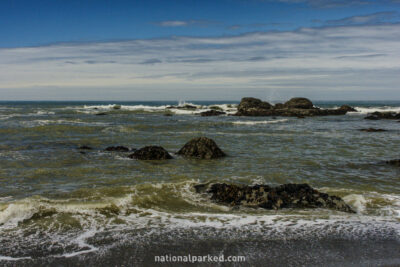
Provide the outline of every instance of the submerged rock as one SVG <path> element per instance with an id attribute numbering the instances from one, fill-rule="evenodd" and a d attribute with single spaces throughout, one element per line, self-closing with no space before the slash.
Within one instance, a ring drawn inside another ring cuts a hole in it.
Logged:
<path id="1" fill-rule="evenodd" d="M 210 111 L 201 112 L 200 115 L 203 116 L 217 116 L 226 114 L 225 112 L 216 110 L 208 110 Z"/>
<path id="2" fill-rule="evenodd" d="M 147 146 L 135 151 L 135 152 L 127 157 L 142 160 L 157 160 L 172 159 L 172 157 L 163 147 L 159 146 Z"/>
<path id="3" fill-rule="evenodd" d="M 388 130 L 377 128 L 367 128 L 365 129 L 360 129 L 360 131 L 367 132 L 383 132 Z"/>
<path id="4" fill-rule="evenodd" d="M 400 159 L 396 159 L 392 160 L 386 161 L 387 164 L 395 166 L 400 167 Z"/>
<path id="5" fill-rule="evenodd" d="M 374 112 L 372 113 L 366 117 L 364 118 L 367 119 L 371 120 L 388 119 L 400 119 L 400 113 L 390 112 Z"/>
<path id="6" fill-rule="evenodd" d="M 211 159 L 223 157 L 225 156 L 225 154 L 217 145 L 212 139 L 205 137 L 199 137 L 191 140 L 182 147 L 177 153 L 178 154 L 187 157 L 205 159 Z"/>
<path id="7" fill-rule="evenodd" d="M 338 109 L 343 110 L 344 110 L 348 112 L 357 112 L 357 110 L 352 107 L 348 105 L 343 105 Z"/>
<path id="8" fill-rule="evenodd" d="M 121 152 L 129 152 L 130 150 L 130 149 L 124 146 L 109 146 L 111 147 L 108 147 L 104 150 L 106 151 Z"/>
<path id="9" fill-rule="evenodd" d="M 252 186 L 227 184 L 223 183 L 217 183 L 209 185 L 198 185 L 194 187 L 197 193 L 205 192 L 211 194 L 211 199 L 218 203 L 227 204 L 231 206 L 239 206 L 258 207 L 266 209 L 297 208 L 303 209 L 306 208 L 325 208 L 352 213 L 356 213 L 339 197 L 335 196 L 331 196 L 325 193 L 322 193 L 314 189 L 307 184 L 285 184 L 275 187 L 271 187 L 267 185 L 258 185 Z"/>
<path id="10" fill-rule="evenodd" d="M 89 146 L 85 145 L 81 145 L 83 146 L 78 147 L 78 149 L 83 150 L 92 150 L 93 148 Z"/>
<path id="11" fill-rule="evenodd" d="M 284 106 L 288 108 L 305 109 L 312 109 L 314 106 L 312 102 L 309 99 L 300 97 L 296 97 L 291 99 L 284 104 Z"/>

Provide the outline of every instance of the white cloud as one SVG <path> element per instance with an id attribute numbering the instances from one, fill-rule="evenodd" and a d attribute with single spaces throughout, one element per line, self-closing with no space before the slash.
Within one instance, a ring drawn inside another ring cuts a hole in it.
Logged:
<path id="1" fill-rule="evenodd" d="M 368 96 L 379 98 L 400 98 L 400 24 L 391 25 L 312 28 L 303 28 L 296 31 L 278 32 L 259 32 L 241 35 L 209 38 L 178 37 L 167 39 L 154 39 L 117 42 L 69 43 L 37 47 L 5 49 L 0 49 L 0 99 L 128 99 L 132 100 L 153 99 L 238 99 L 243 96 L 252 95 L 267 98 L 282 99 L 296 95 L 302 95 L 314 98 L 364 98 Z"/>

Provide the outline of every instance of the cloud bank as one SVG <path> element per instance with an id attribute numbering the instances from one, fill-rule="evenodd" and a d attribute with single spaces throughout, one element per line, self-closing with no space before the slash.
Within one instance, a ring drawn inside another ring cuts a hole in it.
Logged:
<path id="1" fill-rule="evenodd" d="M 272 100 L 279 100 L 298 95 L 319 99 L 400 99 L 400 24 L 384 25 L 342 26 L 316 28 L 302 28 L 295 31 L 275 32 L 257 32 L 240 35 L 208 38 L 202 37 L 185 37 L 107 42 L 77 43 L 67 43 L 36 47 L 0 49 L 0 95 L 2 100 L 13 99 L 94 99 L 154 100 L 201 99 L 239 99 L 243 96 L 250 95 Z"/>

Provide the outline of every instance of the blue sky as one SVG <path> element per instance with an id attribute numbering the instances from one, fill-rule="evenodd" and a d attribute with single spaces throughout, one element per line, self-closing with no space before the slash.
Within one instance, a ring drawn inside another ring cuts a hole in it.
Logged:
<path id="1" fill-rule="evenodd" d="M 400 0 L 239 0 L 197 1 L 187 0 L 165 1 L 115 1 L 97 0 L 79 1 L 75 0 L 63 1 L 55 0 L 35 1 L 5 0 L 0 2 L 0 78 L 0 100 L 15 99 L 94 99 L 156 100 L 197 99 L 238 99 L 242 96 L 252 95 L 271 100 L 277 100 L 296 95 L 303 95 L 316 99 L 400 99 L 400 25 Z"/>

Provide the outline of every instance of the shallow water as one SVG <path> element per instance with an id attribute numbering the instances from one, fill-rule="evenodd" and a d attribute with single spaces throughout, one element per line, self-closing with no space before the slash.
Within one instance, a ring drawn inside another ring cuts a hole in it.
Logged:
<path id="1" fill-rule="evenodd" d="M 106 102 L 0 102 L 0 264 L 40 265 L 61 262 L 66 265 L 75 265 L 86 261 L 95 264 L 95 258 L 103 259 L 112 250 L 128 256 L 126 251 L 145 245 L 149 249 L 136 252 L 135 262 L 147 261 L 149 251 L 153 253 L 167 251 L 165 243 L 175 242 L 184 251 L 198 243 L 205 242 L 209 245 L 198 251 L 207 254 L 207 247 L 216 254 L 221 244 L 236 244 L 231 252 L 248 254 L 248 261 L 255 264 L 263 259 L 262 254 L 269 250 L 273 241 L 300 242 L 304 248 L 307 242 L 321 248 L 320 255 L 328 252 L 322 248 L 349 240 L 356 243 L 377 241 L 386 244 L 375 248 L 378 252 L 386 246 L 393 248 L 390 254 L 381 253 L 380 259 L 349 255 L 348 264 L 386 260 L 386 264 L 400 264 L 398 256 L 400 235 L 400 168 L 384 164 L 385 160 L 399 158 L 400 123 L 392 120 L 369 121 L 363 119 L 367 113 L 379 110 L 400 111 L 400 102 L 359 102 L 349 103 L 361 111 L 343 116 L 318 117 L 305 119 L 273 117 L 236 117 L 232 116 L 202 117 L 195 114 L 215 106 L 234 114 L 237 103 L 221 102 L 198 102 L 195 110 L 167 109 L 174 102 Z M 210 202 L 207 198 L 194 192 L 193 184 L 216 181 L 249 184 L 307 183 L 323 192 L 340 196 L 356 210 L 358 214 L 348 214 L 327 210 L 286 210 L 272 211 L 246 208 L 234 209 Z M 174 155 L 191 137 L 206 136 L 215 140 L 228 157 L 217 160 L 191 160 Z M 121 144 L 135 149 L 147 145 L 161 145 L 174 156 L 174 160 L 149 162 L 128 159 L 129 153 L 104 152 L 104 147 Z M 317 106 L 328 108 L 340 106 L 341 102 L 316 102 Z M 360 132 L 359 128 L 383 128 L 389 131 L 376 133 Z M 115 258 L 109 264 L 133 263 L 127 258 Z M 261 242 L 258 250 L 248 251 L 253 241 Z M 83 154 L 77 148 L 82 145 L 94 147 Z M 270 256 L 271 262 L 279 263 L 275 254 Z M 101 112 L 109 113 L 104 116 L 95 116 Z M 121 109 L 114 109 L 114 104 L 120 105 Z"/>

